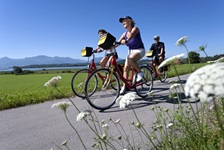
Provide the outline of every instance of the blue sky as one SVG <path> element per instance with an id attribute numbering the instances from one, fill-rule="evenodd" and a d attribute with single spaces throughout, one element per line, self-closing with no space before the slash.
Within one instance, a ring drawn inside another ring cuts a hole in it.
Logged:
<path id="1" fill-rule="evenodd" d="M 200 45 L 207 44 L 206 52 L 211 56 L 224 53 L 223 37 L 224 33 L 223 27 L 224 27 L 224 0 L 190 0 L 186 1 L 174 0 L 137 0 L 139 1 L 131 0 L 67 0 L 0 0 L 0 58 L 6 56 L 10 58 L 22 58 L 40 55 L 68 57 L 82 59 L 80 51 L 84 46 L 90 46 L 95 48 L 99 37 L 97 33 L 98 29 L 104 28 L 118 39 L 125 30 L 118 20 L 121 17 L 129 15 L 135 20 L 137 28 L 139 27 L 146 50 L 148 50 L 153 42 L 153 35 L 160 35 L 161 39 L 165 44 L 166 48 L 166 56 L 168 57 L 187 52 L 183 47 L 177 47 L 175 44 L 178 39 L 183 36 L 189 36 L 190 41 L 186 44 L 190 51 L 197 50 Z M 128 50 L 127 46 L 120 46 L 117 50 L 120 58 L 125 58 Z M 100 58 L 104 53 L 96 55 Z M 205 56 L 201 51 L 200 56 Z"/>

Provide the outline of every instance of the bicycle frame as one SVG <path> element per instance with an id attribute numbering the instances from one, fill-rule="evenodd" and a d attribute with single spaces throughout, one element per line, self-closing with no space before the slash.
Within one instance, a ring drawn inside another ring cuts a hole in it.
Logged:
<path id="1" fill-rule="evenodd" d="M 89 65 L 89 70 L 87 79 L 95 69 L 96 71 L 97 69 L 94 59 L 95 61 L 95 56 L 93 52 L 93 59 L 92 59 L 90 64 Z M 103 81 L 104 77 L 102 75 L 98 74 L 98 75 Z M 89 59 L 88 57 L 88 61 L 89 63 Z"/>
<path id="2" fill-rule="evenodd" d="M 112 70 L 110 74 L 112 74 L 114 72 L 114 68 L 116 70 L 120 78 L 124 83 L 126 87 L 130 89 L 134 87 L 143 84 L 140 82 L 141 83 L 136 83 L 136 84 L 132 82 L 135 74 L 136 71 L 137 73 L 136 69 L 132 68 L 132 71 L 130 79 L 125 79 L 123 76 L 123 75 L 120 70 L 116 61 L 116 59 L 114 55 L 113 54 L 110 64 L 110 70 Z"/>

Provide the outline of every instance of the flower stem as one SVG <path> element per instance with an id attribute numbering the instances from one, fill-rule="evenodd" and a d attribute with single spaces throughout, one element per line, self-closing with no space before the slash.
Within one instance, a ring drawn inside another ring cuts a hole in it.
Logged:
<path id="1" fill-rule="evenodd" d="M 68 99 L 69 99 L 69 100 L 80 114 L 80 111 L 73 101 L 63 93 L 56 87 L 54 88 L 62 95 Z"/>
<path id="2" fill-rule="evenodd" d="M 82 140 L 80 135 L 76 129 L 69 120 L 67 116 L 66 111 L 64 111 L 64 112 L 66 119 L 70 126 L 71 126 L 78 136 L 79 140 L 80 140 L 85 150 L 87 150 L 87 147 L 86 149 L 85 145 Z"/>
<path id="3" fill-rule="evenodd" d="M 145 127 L 144 129 L 141 125 L 141 129 L 144 131 L 145 135 L 149 140 L 156 150 L 158 150 L 158 149 L 150 137 L 145 129 Z M 140 123 L 140 122 L 139 118 L 138 118 L 136 113 L 134 109 L 133 108 L 132 106 L 132 110 L 138 122 Z"/>
<path id="4" fill-rule="evenodd" d="M 190 61 L 189 52 L 187 47 L 184 43 L 183 45 L 186 49 L 187 51 L 188 61 L 190 69 L 190 72 L 192 72 L 191 63 Z"/>

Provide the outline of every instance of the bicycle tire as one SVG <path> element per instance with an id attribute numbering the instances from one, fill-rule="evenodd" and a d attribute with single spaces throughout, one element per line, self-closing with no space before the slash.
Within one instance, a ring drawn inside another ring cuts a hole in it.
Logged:
<path id="1" fill-rule="evenodd" d="M 168 71 L 164 71 L 159 75 L 159 79 L 161 82 L 165 82 L 166 78 L 167 80 Z"/>
<path id="2" fill-rule="evenodd" d="M 71 86 L 73 93 L 77 96 L 81 98 L 85 98 L 85 84 L 88 77 L 88 75 L 90 71 L 89 69 L 80 69 L 82 70 L 78 70 L 73 76 L 71 82 Z M 96 86 L 91 93 L 89 93 L 90 95 L 94 93 L 96 89 Z M 97 79 L 97 77 L 95 77 L 96 84 L 98 82 Z M 83 73 L 86 73 L 86 75 L 83 75 Z"/>
<path id="3" fill-rule="evenodd" d="M 147 97 L 150 91 L 152 90 L 153 86 L 153 82 L 152 71 L 149 67 L 145 66 L 143 66 L 139 68 L 142 70 L 140 71 L 144 72 L 143 82 L 142 80 L 139 84 L 140 85 L 135 85 L 135 90 L 138 96 L 139 96 L 143 98 Z M 138 84 L 137 82 L 136 84 Z"/>
<path id="4" fill-rule="evenodd" d="M 109 84 L 108 82 L 108 86 L 104 87 L 102 86 L 107 83 L 105 83 L 106 78 L 110 73 L 110 70 L 106 68 L 102 68 L 93 72 L 89 77 L 86 82 L 85 87 L 85 96 L 88 103 L 94 108 L 102 111 L 108 109 L 114 105 L 118 96 L 119 96 L 120 87 L 120 83 L 119 79 L 116 74 L 116 73 L 111 74 L 113 76 Z M 92 90 L 88 90 L 92 88 L 91 87 L 90 85 L 95 75 L 96 76 L 98 77 L 98 83 L 96 89 L 96 91 L 91 95 L 87 92 Z M 101 78 L 99 76 L 100 74 Z M 114 88 L 115 87 L 117 88 Z"/>

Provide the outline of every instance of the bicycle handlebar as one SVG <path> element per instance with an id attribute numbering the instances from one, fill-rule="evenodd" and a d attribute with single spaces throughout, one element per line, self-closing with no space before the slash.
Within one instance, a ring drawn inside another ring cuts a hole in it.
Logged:
<path id="1" fill-rule="evenodd" d="M 92 50 L 92 53 L 97 53 L 97 52 L 96 48 L 95 50 Z"/>

